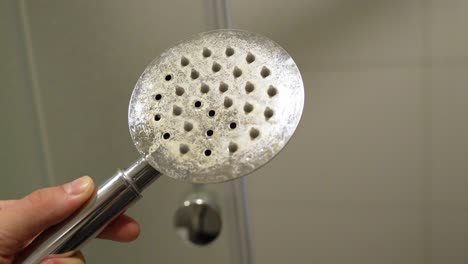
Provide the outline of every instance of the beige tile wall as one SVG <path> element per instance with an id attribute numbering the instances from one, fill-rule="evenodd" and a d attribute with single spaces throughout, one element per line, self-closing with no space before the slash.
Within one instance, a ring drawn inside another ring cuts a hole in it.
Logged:
<path id="1" fill-rule="evenodd" d="M 426 1 L 422 0 L 398 1 L 349 1 L 341 0 L 287 1 L 234 1 L 234 26 L 260 32 L 275 39 L 289 50 L 299 65 L 305 81 L 307 99 L 303 121 L 293 142 L 271 165 L 248 179 L 252 212 L 255 252 L 258 263 L 464 263 L 468 262 L 468 217 L 468 148 L 467 89 L 468 64 L 467 1 Z"/>
<path id="2" fill-rule="evenodd" d="M 468 103 L 468 65 L 453 65 L 445 63 L 440 64 L 436 63 L 431 70 L 432 112 L 431 127 L 431 176 L 431 228 L 432 233 L 431 246 L 431 255 L 435 263 L 465 263 L 468 259 L 468 141 L 467 109 Z"/>
<path id="3" fill-rule="evenodd" d="M 468 60 L 468 0 L 288 0 L 238 0 L 231 3 L 235 27 L 260 32 L 276 40 L 290 52 L 300 67 L 306 87 L 306 106 L 302 122 L 295 137 L 285 150 L 269 165 L 248 178 L 256 263 L 344 263 L 455 264 L 468 263 L 468 137 L 467 104 Z M 75 1 L 26 1 L 39 84 L 43 101 L 53 173 L 59 183 L 83 174 L 91 174 L 100 182 L 118 166 L 123 166 L 137 156 L 127 132 L 126 114 L 128 99 L 135 81 L 147 63 L 174 42 L 205 29 L 204 1 L 171 1 Z M 128 245 L 97 241 L 88 246 L 86 252 L 91 263 L 226 263 L 237 259 L 229 240 L 236 234 L 225 232 L 217 243 L 207 248 L 188 247 L 176 237 L 171 224 L 173 212 L 189 186 L 163 178 L 130 213 L 141 221 L 144 232 L 136 244 Z M 4 0 L 0 5 L 1 20 L 10 37 L 0 43 L 2 58 L 0 73 L 3 80 L 0 99 L 2 112 L 9 112 L 5 120 L 17 130 L 2 129 L 2 165 L 10 174 L 26 175 L 27 187 L 3 188 L 8 185 L 23 186 L 25 181 L 10 177 L 0 192 L 7 197 L 20 195 L 33 188 L 44 185 L 46 170 L 41 159 L 42 150 L 30 101 L 21 61 L 21 35 L 11 26 L 17 22 L 16 6 Z M 23 156 L 31 166 L 17 166 Z M 3 98 L 16 98 L 14 103 Z"/>
<path id="4" fill-rule="evenodd" d="M 15 1 L 0 1 L 0 111 L 1 115 L 0 138 L 0 165 L 2 169 L 0 187 L 0 200 L 20 198 L 35 188 L 46 186 L 48 182 L 46 168 L 43 157 L 42 139 L 39 132 L 39 123 L 33 94 L 22 32 L 20 11 Z"/>

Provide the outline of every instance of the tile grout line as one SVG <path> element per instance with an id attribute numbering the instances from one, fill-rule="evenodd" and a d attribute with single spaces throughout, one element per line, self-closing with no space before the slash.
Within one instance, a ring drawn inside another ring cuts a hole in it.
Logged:
<path id="1" fill-rule="evenodd" d="M 243 264 L 251 264 L 255 263 L 254 256 L 254 252 L 252 240 L 252 234 L 249 210 L 247 187 L 246 179 L 241 177 L 235 181 L 226 183 L 226 202 L 228 205 L 228 211 L 232 212 L 232 219 L 235 219 L 230 230 L 233 234 L 229 241 L 231 245 L 231 256 L 230 263 Z M 211 29 L 227 29 L 232 28 L 232 23 L 231 0 L 212 0 L 210 1 L 206 1 L 205 10 L 208 19 L 208 27 Z"/>
<path id="2" fill-rule="evenodd" d="M 423 129 L 422 141 L 423 145 L 422 149 L 423 153 L 422 169 L 423 207 L 423 263 L 428 264 L 433 263 L 431 254 L 432 242 L 432 172 L 431 168 L 432 160 L 432 145 L 431 147 L 432 138 L 432 83 L 430 79 L 433 65 L 432 50 L 432 12 L 433 8 L 431 0 L 422 0 L 422 17 L 421 21 L 422 25 L 422 36 L 421 34 L 422 44 L 421 75 L 420 85 L 421 94 Z"/>
<path id="3" fill-rule="evenodd" d="M 24 0 L 19 0 L 18 5 L 19 21 L 20 21 L 23 35 L 26 64 L 29 76 L 34 105 L 34 109 L 36 110 L 36 116 L 38 121 L 40 142 L 43 155 L 43 161 L 45 165 L 45 171 L 48 182 L 49 185 L 53 185 L 57 182 L 53 171 L 53 167 L 49 147 L 48 133 L 45 121 L 45 117 L 39 85 L 32 46 L 29 21 L 27 15 L 26 5 Z"/>
<path id="4" fill-rule="evenodd" d="M 233 196 L 231 198 L 234 208 L 234 215 L 237 220 L 236 227 L 239 232 L 237 239 L 237 248 L 240 254 L 240 261 L 244 264 L 251 264 L 255 263 L 253 249 L 250 218 L 247 194 L 246 180 L 245 178 L 241 178 L 236 181 L 229 184 L 229 186 L 232 190 Z M 215 26 L 218 28 L 233 28 L 232 23 L 231 0 L 215 1 L 214 4 L 217 25 Z"/>

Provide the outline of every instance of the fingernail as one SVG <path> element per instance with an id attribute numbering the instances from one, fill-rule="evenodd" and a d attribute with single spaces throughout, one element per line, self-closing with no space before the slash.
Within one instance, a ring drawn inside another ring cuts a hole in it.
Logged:
<path id="1" fill-rule="evenodd" d="M 85 176 L 80 178 L 79 178 L 71 182 L 66 184 L 64 187 L 65 191 L 70 195 L 78 195 L 85 192 L 87 190 L 91 183 L 91 179 L 89 177 Z"/>

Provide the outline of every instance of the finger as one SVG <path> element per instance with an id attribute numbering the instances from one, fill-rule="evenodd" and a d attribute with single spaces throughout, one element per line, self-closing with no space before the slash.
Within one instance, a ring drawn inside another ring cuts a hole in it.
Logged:
<path id="1" fill-rule="evenodd" d="M 135 240 L 139 236 L 140 232 L 140 228 L 138 223 L 132 218 L 126 215 L 122 215 L 118 217 L 118 218 L 108 225 L 98 237 L 104 239 L 117 241 L 124 242 L 129 242 Z"/>
<path id="2" fill-rule="evenodd" d="M 1 200 L 0 203 L 0 211 L 6 208 L 15 202 L 17 201 L 15 200 Z"/>
<path id="3" fill-rule="evenodd" d="M 84 257 L 81 251 L 77 251 L 75 254 L 70 257 L 64 258 L 52 258 L 46 259 L 41 262 L 41 264 L 85 264 L 86 262 Z"/>
<path id="4" fill-rule="evenodd" d="M 94 192 L 94 185 L 90 177 L 85 176 L 65 185 L 43 189 L 34 192 L 22 199 L 4 204 L 0 214 L 0 225 L 3 229 L 0 233 L 0 249 L 20 250 L 23 246 L 25 242 L 29 240 L 45 229 L 63 220 L 71 214 L 87 201 L 91 197 Z"/>

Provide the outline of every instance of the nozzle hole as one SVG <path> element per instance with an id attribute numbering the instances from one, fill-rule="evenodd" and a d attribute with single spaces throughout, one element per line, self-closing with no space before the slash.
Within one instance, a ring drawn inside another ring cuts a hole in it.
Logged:
<path id="1" fill-rule="evenodd" d="M 194 104 L 194 105 L 196 108 L 200 108 L 202 106 L 202 102 L 200 101 L 196 101 Z"/>
<path id="2" fill-rule="evenodd" d="M 202 53 L 203 57 L 208 58 L 206 57 L 210 57 L 212 53 L 210 49 L 206 48 L 204 48 Z"/>
<path id="3" fill-rule="evenodd" d="M 235 129 L 237 126 L 238 125 L 234 122 L 231 122 L 229 125 L 229 126 L 231 129 Z"/>
<path id="4" fill-rule="evenodd" d="M 251 53 L 249 52 L 246 57 L 247 64 L 248 62 L 249 64 L 255 61 L 255 56 Z"/>
<path id="5" fill-rule="evenodd" d="M 168 133 L 164 133 L 163 135 L 163 139 L 167 139 L 166 140 L 170 138 L 171 135 Z"/>
<path id="6" fill-rule="evenodd" d="M 200 88 L 201 93 L 204 93 L 205 94 L 209 92 L 210 88 L 208 85 L 203 83 Z"/>
<path id="7" fill-rule="evenodd" d="M 176 116 L 178 116 L 182 114 L 182 108 L 178 106 L 173 106 L 173 114 Z"/>
<path id="8" fill-rule="evenodd" d="M 212 153 L 212 151 L 208 149 L 204 151 L 205 156 L 210 156 Z"/>
<path id="9" fill-rule="evenodd" d="M 230 142 L 230 143 L 228 147 L 229 152 L 232 153 L 236 152 L 238 149 L 238 145 L 236 143 Z"/>
<path id="10" fill-rule="evenodd" d="M 184 129 L 186 132 L 190 132 L 193 128 L 193 124 L 189 122 L 184 122 Z"/>
<path id="11" fill-rule="evenodd" d="M 162 99 L 162 95 L 161 94 L 157 94 L 155 97 L 155 101 L 156 100 L 158 101 Z"/>
<path id="12" fill-rule="evenodd" d="M 185 91 L 183 87 L 177 86 L 175 92 L 177 96 L 181 96 L 183 95 Z"/>
<path id="13" fill-rule="evenodd" d="M 247 104 L 246 102 L 243 109 L 246 114 L 247 114 L 253 111 L 254 110 L 254 106 L 251 104 L 247 102 Z"/>
<path id="14" fill-rule="evenodd" d="M 180 144 L 179 149 L 179 150 L 181 154 L 185 154 L 189 152 L 190 149 L 188 145 L 184 144 Z"/>
<path id="15" fill-rule="evenodd" d="M 236 78 L 240 77 L 242 74 L 242 70 L 236 66 L 233 71 L 233 76 Z"/>
<path id="16" fill-rule="evenodd" d="M 247 94 L 248 94 L 254 91 L 255 87 L 253 84 L 254 83 L 248 82 L 247 82 L 245 86 L 245 90 Z"/>
<path id="17" fill-rule="evenodd" d="M 253 140 L 257 138 L 260 134 L 260 131 L 259 130 L 255 128 L 251 128 L 250 132 L 249 133 L 251 139 Z"/>
<path id="18" fill-rule="evenodd" d="M 271 72 L 268 68 L 264 66 L 261 71 L 260 73 L 263 78 L 264 78 L 268 77 L 271 73 Z"/>
<path id="19" fill-rule="evenodd" d="M 199 72 L 194 69 L 192 69 L 191 74 L 192 75 L 190 75 L 193 80 L 197 79 L 199 76 Z"/>
<path id="20" fill-rule="evenodd" d="M 181 59 L 181 66 L 186 67 L 184 66 L 188 66 L 189 62 L 188 57 L 187 59 L 184 55 Z"/>
<path id="21" fill-rule="evenodd" d="M 229 57 L 233 55 L 234 55 L 235 52 L 233 48 L 229 47 L 227 47 L 225 53 L 227 57 Z"/>
<path id="22" fill-rule="evenodd" d="M 231 98 L 227 97 L 225 97 L 224 102 L 224 106 L 227 108 L 231 107 L 233 104 L 233 100 Z"/>
<path id="23" fill-rule="evenodd" d="M 156 114 L 154 118 L 156 122 L 157 121 L 160 121 L 161 119 L 161 115 L 160 114 Z"/>
<path id="24" fill-rule="evenodd" d="M 165 76 L 165 80 L 168 81 L 172 80 L 173 77 L 172 74 L 169 74 Z"/>
<path id="25" fill-rule="evenodd" d="M 273 97 L 278 93 L 277 88 L 271 85 L 270 85 L 267 91 L 267 94 L 270 96 L 268 97 Z"/>
<path id="26" fill-rule="evenodd" d="M 220 71 L 221 69 L 221 65 L 215 62 L 214 62 L 212 66 L 212 71 L 215 72 L 215 73 Z"/>
<path id="27" fill-rule="evenodd" d="M 272 109 L 268 107 L 267 107 L 264 112 L 264 117 L 265 115 L 266 120 L 269 120 L 272 116 L 273 118 L 274 113 L 273 109 Z"/>
<path id="28" fill-rule="evenodd" d="M 215 116 L 216 112 L 214 110 L 210 110 L 208 113 L 209 116 L 211 117 Z"/>
<path id="29" fill-rule="evenodd" d="M 227 83 L 221 82 L 219 86 L 219 91 L 222 93 L 226 92 L 228 89 L 228 85 L 226 84 Z"/>
<path id="30" fill-rule="evenodd" d="M 207 130 L 206 135 L 209 137 L 213 136 L 214 132 L 213 130 Z"/>

